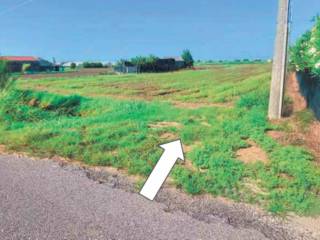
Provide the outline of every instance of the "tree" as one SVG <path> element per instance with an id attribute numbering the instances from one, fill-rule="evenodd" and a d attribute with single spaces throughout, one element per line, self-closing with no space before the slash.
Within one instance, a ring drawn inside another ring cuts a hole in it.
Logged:
<path id="1" fill-rule="evenodd" d="M 71 69 L 75 69 L 76 67 L 76 65 L 73 61 L 70 66 Z"/>
<path id="2" fill-rule="evenodd" d="M 156 70 L 157 61 L 159 58 L 153 55 L 148 55 L 150 56 L 138 56 L 131 59 L 130 58 L 130 62 L 134 65 L 138 66 L 141 72 L 155 72 Z"/>
<path id="3" fill-rule="evenodd" d="M 182 56 L 181 56 L 184 61 L 186 62 L 186 66 L 188 67 L 192 67 L 194 64 L 194 60 L 190 51 L 190 50 L 187 49 L 183 51 Z"/>
<path id="4" fill-rule="evenodd" d="M 103 68 L 103 64 L 100 62 L 84 62 L 83 64 L 83 68 Z"/>

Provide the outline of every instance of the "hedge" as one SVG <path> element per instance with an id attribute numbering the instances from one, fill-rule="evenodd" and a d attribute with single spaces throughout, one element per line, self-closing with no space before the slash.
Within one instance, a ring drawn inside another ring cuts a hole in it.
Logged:
<path id="1" fill-rule="evenodd" d="M 302 35 L 297 41 L 295 45 L 291 47 L 291 62 L 294 66 L 297 71 L 310 72 L 315 75 L 320 76 L 320 17 L 316 17 L 315 24 L 313 28 Z"/>

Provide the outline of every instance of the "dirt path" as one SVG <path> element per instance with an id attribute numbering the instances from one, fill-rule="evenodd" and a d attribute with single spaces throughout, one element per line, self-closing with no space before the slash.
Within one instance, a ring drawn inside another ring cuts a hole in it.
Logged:
<path id="1" fill-rule="evenodd" d="M 286 94 L 291 98 L 292 102 L 292 111 L 294 112 L 298 112 L 303 110 L 307 108 L 307 103 L 303 96 L 300 94 L 299 85 L 297 78 L 295 73 L 290 73 L 286 82 Z"/>

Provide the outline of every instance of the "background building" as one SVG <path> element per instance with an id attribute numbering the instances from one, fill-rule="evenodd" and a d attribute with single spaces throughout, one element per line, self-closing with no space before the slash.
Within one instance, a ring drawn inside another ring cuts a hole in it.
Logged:
<path id="1" fill-rule="evenodd" d="M 48 61 L 38 57 L 28 56 L 2 56 L 1 58 L 0 56 L 0 60 L 3 60 L 7 62 L 8 71 L 11 72 L 20 72 L 24 71 L 31 72 L 38 72 L 51 71 L 55 70 L 55 68 L 54 64 Z"/>

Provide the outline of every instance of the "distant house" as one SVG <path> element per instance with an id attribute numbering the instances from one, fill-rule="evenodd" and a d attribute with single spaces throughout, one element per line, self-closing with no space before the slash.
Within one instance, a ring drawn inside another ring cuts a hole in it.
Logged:
<path id="1" fill-rule="evenodd" d="M 34 72 L 52 71 L 56 69 L 55 68 L 54 64 L 48 61 L 41 58 L 36 57 L 24 56 L 2 56 L 1 55 L 0 60 L 3 60 L 7 62 L 8 71 L 11 72 L 22 72 L 24 67 L 25 66 L 29 66 L 28 67 L 27 71 Z"/>
<path id="2" fill-rule="evenodd" d="M 63 62 L 62 61 L 61 66 L 66 67 L 71 67 L 71 66 L 73 63 L 78 67 L 82 65 L 83 65 L 84 62 L 80 61 L 70 61 L 68 62 Z"/>
<path id="3" fill-rule="evenodd" d="M 172 56 L 174 57 L 166 57 L 161 59 L 172 59 L 174 60 L 175 70 L 177 70 L 182 69 L 186 67 L 186 62 L 182 59 L 184 58 L 177 56 L 179 57 Z"/>
<path id="4" fill-rule="evenodd" d="M 179 70 L 185 68 L 186 68 L 186 64 L 184 60 L 180 57 L 167 57 L 163 58 L 155 58 L 151 61 L 147 61 L 143 62 L 138 65 L 136 65 L 129 61 L 123 61 L 119 64 L 114 67 L 114 71 L 121 73 L 127 73 L 158 72 L 167 72 Z"/>
<path id="5" fill-rule="evenodd" d="M 139 73 L 139 67 L 135 65 L 128 61 L 123 61 L 122 63 L 117 65 L 114 67 L 114 71 L 120 73 Z"/>
<path id="6" fill-rule="evenodd" d="M 173 58 L 159 58 L 161 59 L 157 59 L 155 66 L 155 71 L 158 72 L 167 72 L 176 70 L 176 66 L 175 59 Z"/>

